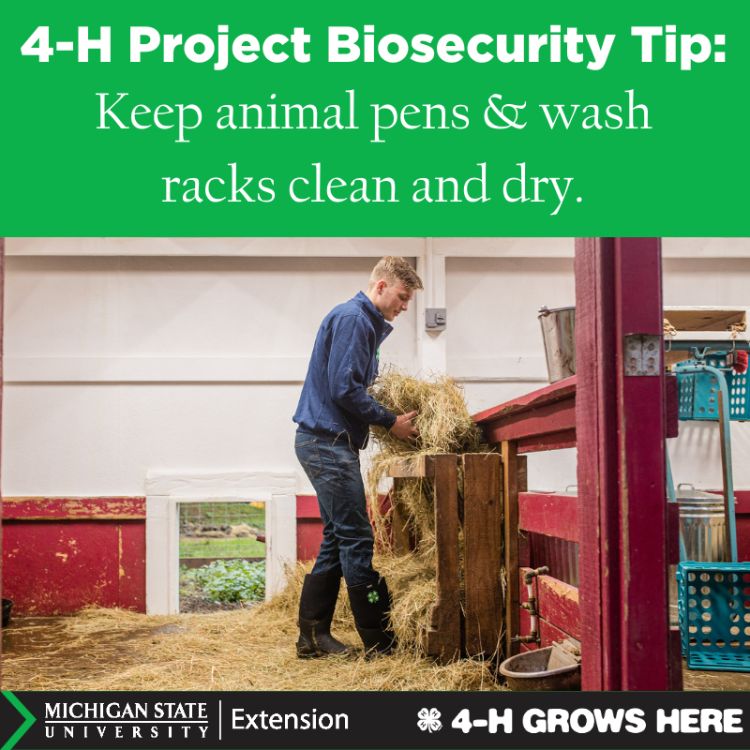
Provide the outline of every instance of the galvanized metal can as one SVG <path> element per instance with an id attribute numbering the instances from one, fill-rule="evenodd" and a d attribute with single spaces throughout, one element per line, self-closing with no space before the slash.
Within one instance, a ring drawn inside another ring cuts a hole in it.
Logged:
<path id="1" fill-rule="evenodd" d="M 685 560 L 700 562 L 725 562 L 730 560 L 730 553 L 726 536 L 726 519 L 723 496 L 697 490 L 680 485 L 677 489 L 676 498 L 679 508 L 679 531 Z M 676 566 L 670 566 L 670 624 L 674 625 L 678 623 L 678 595 L 676 579 Z"/>
<path id="2" fill-rule="evenodd" d="M 729 561 L 730 555 L 726 537 L 726 522 L 723 498 L 718 495 L 700 491 L 678 489 L 677 500 L 679 506 L 680 534 L 687 561 L 710 562 Z"/>
<path id="3" fill-rule="evenodd" d="M 544 307 L 539 310 L 539 316 L 544 344 L 549 380 L 553 383 L 575 374 L 575 307 L 564 307 L 551 309 Z"/>

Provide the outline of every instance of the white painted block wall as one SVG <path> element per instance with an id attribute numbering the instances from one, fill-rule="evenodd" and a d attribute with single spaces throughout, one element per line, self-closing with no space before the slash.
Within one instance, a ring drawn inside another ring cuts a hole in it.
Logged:
<path id="1" fill-rule="evenodd" d="M 292 418 L 316 328 L 328 309 L 363 287 L 375 258 L 387 252 L 413 257 L 423 269 L 431 252 L 448 313 L 448 330 L 436 337 L 423 334 L 419 313 L 425 298 L 397 322 L 396 331 L 383 348 L 383 360 L 416 372 L 442 365 L 463 383 L 472 412 L 545 385 L 545 369 L 536 313 L 538 307 L 571 304 L 574 298 L 571 239 L 447 238 L 435 239 L 63 239 L 8 240 L 6 247 L 5 364 L 2 488 L 4 495 L 142 495 L 147 472 L 218 472 L 244 468 L 297 472 L 301 492 L 310 488 L 294 458 Z M 739 240 L 665 240 L 665 304 L 748 304 L 750 284 L 750 240 Z M 674 470 L 678 479 L 706 487 L 718 484 L 718 440 L 712 425 L 684 426 Z M 561 489 L 576 482 L 573 450 L 530 457 L 530 483 L 535 489 Z M 734 425 L 736 486 L 750 488 L 750 425 Z"/>

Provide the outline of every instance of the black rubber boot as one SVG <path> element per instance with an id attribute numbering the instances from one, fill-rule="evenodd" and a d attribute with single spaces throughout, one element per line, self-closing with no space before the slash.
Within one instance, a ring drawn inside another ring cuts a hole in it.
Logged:
<path id="1" fill-rule="evenodd" d="M 366 658 L 379 654 L 390 654 L 396 647 L 396 637 L 390 626 L 390 612 L 392 604 L 392 599 L 385 580 L 381 577 L 377 584 L 364 584 L 348 588 L 350 602 L 357 630 L 364 644 Z"/>
<path id="2" fill-rule="evenodd" d="M 305 578 L 300 598 L 299 621 L 300 634 L 296 645 L 297 655 L 301 658 L 311 658 L 329 655 L 344 655 L 351 652 L 350 648 L 333 637 L 329 632 L 338 596 L 341 575 L 325 574 L 307 574 Z"/>

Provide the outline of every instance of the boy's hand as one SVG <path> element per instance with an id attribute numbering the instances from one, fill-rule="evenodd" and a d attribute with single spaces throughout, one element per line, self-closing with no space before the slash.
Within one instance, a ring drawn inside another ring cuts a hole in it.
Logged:
<path id="1" fill-rule="evenodd" d="M 402 440 L 411 440 L 417 438 L 418 432 L 412 421 L 418 412 L 412 410 L 411 412 L 397 416 L 396 421 L 390 429 L 391 434 Z"/>

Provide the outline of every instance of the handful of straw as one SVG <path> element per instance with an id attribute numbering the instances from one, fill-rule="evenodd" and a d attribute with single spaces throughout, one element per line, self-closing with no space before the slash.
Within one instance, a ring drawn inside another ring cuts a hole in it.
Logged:
<path id="1" fill-rule="evenodd" d="M 373 433 L 382 454 L 399 456 L 426 454 L 475 452 L 479 450 L 481 441 L 479 431 L 468 411 L 462 390 L 455 381 L 445 375 L 429 380 L 419 380 L 391 370 L 379 378 L 371 389 L 372 396 L 385 407 L 397 414 L 418 411 L 414 423 L 420 433 L 414 443 L 400 440 L 382 427 L 373 427 Z"/>

